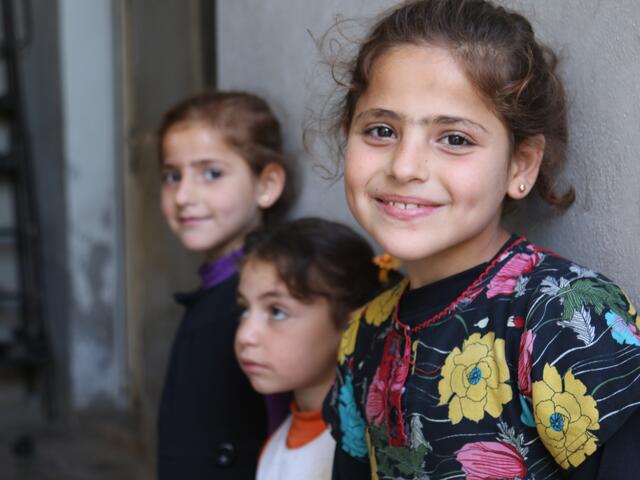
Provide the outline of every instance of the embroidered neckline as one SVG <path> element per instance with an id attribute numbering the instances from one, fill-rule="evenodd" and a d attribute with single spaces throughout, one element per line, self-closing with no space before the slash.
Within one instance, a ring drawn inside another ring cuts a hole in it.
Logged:
<path id="1" fill-rule="evenodd" d="M 400 321 L 398 317 L 399 304 L 404 293 L 408 287 L 408 282 L 404 291 L 394 307 L 393 318 L 393 323 L 407 334 L 412 334 L 421 330 L 450 313 L 465 299 L 470 297 L 475 298 L 481 291 L 478 287 L 495 267 L 499 263 L 504 260 L 506 254 L 509 253 L 517 246 L 527 241 L 524 236 L 520 236 L 500 249 L 496 254 L 493 259 L 482 272 L 457 298 L 441 311 L 428 318 L 423 322 L 412 327 Z"/>

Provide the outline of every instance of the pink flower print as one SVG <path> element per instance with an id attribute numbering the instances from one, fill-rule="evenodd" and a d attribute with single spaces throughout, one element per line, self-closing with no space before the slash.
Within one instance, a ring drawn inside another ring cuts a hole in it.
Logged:
<path id="1" fill-rule="evenodd" d="M 392 372 L 390 377 L 390 383 L 388 386 L 390 392 L 401 392 L 402 388 L 403 388 L 410 369 L 410 363 L 405 361 L 402 357 L 397 360 L 395 364 L 392 368 Z"/>
<path id="2" fill-rule="evenodd" d="M 366 402 L 365 409 L 366 417 L 368 422 L 376 426 L 382 424 L 385 418 L 387 388 L 384 382 L 380 377 L 380 368 L 378 368 L 369 389 Z"/>
<path id="3" fill-rule="evenodd" d="M 501 442 L 475 442 L 467 444 L 456 453 L 456 460 L 460 462 L 468 480 L 490 480 L 524 478 L 527 472 L 527 468 L 524 462 L 522 455 L 511 445 Z"/>
<path id="4" fill-rule="evenodd" d="M 391 364 L 385 364 L 383 368 L 379 367 L 376 371 L 368 392 L 365 408 L 366 417 L 369 422 L 374 425 L 378 425 L 384 422 L 390 395 L 400 395 L 408 373 L 409 365 L 399 361 Z"/>
<path id="5" fill-rule="evenodd" d="M 531 396 L 531 378 L 532 356 L 533 344 L 535 337 L 531 330 L 525 330 L 521 337 L 519 350 L 518 369 L 518 382 L 520 390 L 524 395 Z"/>
<path id="6" fill-rule="evenodd" d="M 518 278 L 523 275 L 530 272 L 540 262 L 540 257 L 538 253 L 529 254 L 525 253 L 518 253 L 513 256 L 497 273 L 491 280 L 488 285 L 487 298 L 491 298 L 503 294 L 509 295 L 514 292 Z"/>

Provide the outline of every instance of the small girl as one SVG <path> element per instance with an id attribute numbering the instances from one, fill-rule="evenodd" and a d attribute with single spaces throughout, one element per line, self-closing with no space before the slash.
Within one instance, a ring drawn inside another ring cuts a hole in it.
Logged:
<path id="1" fill-rule="evenodd" d="M 345 187 L 350 209 L 360 224 L 391 254 L 403 261 L 409 279 L 381 295 L 354 315 L 344 335 L 337 379 L 323 410 L 337 443 L 334 478 L 427 479 L 468 479 L 638 478 L 640 438 L 640 318 L 627 296 L 609 279 L 505 231 L 500 222 L 504 208 L 535 190 L 547 202 L 563 211 L 573 202 L 573 192 L 558 192 L 555 171 L 564 163 L 567 135 L 565 96 L 553 53 L 536 41 L 531 25 L 523 16 L 482 0 L 416 0 L 405 2 L 382 17 L 361 44 L 342 103 L 341 127 L 346 134 Z"/>
<path id="2" fill-rule="evenodd" d="M 292 187 L 283 154 L 279 123 L 264 100 L 254 95 L 237 92 L 206 92 L 187 99 L 170 110 L 165 116 L 159 132 L 162 186 L 162 210 L 169 226 L 188 250 L 202 252 L 208 261 L 200 268 L 201 286 L 196 292 L 175 296 L 187 308 L 174 341 L 159 412 L 158 473 L 160 479 L 253 479 L 259 449 L 266 435 L 265 403 L 263 398 L 255 393 L 240 370 L 233 353 L 233 340 L 237 324 L 235 316 L 235 293 L 238 281 L 236 264 L 241 256 L 245 236 L 260 225 L 281 217 L 290 204 Z"/>
<path id="3" fill-rule="evenodd" d="M 344 225 L 315 218 L 307 218 L 251 235 L 247 241 L 238 290 L 238 303 L 241 309 L 240 322 L 235 341 L 235 350 L 241 366 L 256 390 L 264 394 L 293 391 L 294 400 L 291 407 L 291 414 L 269 440 L 259 461 L 257 480 L 330 479 L 335 443 L 328 432 L 320 414 L 322 402 L 334 380 L 336 354 L 342 330 L 352 311 L 372 298 L 380 291 L 379 271 L 372 261 L 373 250 L 363 238 Z"/>

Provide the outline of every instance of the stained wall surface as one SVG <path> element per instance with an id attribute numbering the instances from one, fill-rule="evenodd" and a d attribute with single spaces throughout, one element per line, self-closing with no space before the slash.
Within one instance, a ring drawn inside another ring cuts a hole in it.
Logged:
<path id="1" fill-rule="evenodd" d="M 640 70 L 640 15 L 635 0 L 604 2 L 597 0 L 502 0 L 502 4 L 521 10 L 531 19 L 538 35 L 560 53 L 562 75 L 566 82 L 570 104 L 570 156 L 565 177 L 577 190 L 577 202 L 563 217 L 553 216 L 535 200 L 528 202 L 509 221 L 513 228 L 541 244 L 612 277 L 625 287 L 635 301 L 640 301 L 638 241 L 640 234 L 640 162 L 636 159 L 640 148 L 639 126 Z M 304 177 L 304 188 L 295 215 L 319 214 L 354 224 L 346 206 L 341 183 L 323 181 L 314 165 L 334 156 L 329 150 L 319 147 L 306 154 L 303 147 L 303 133 L 318 114 L 331 87 L 327 69 L 318 53 L 317 42 L 338 17 L 358 20 L 340 24 L 347 37 L 353 37 L 376 13 L 396 3 L 388 0 L 326 0 L 322 2 L 302 2 L 290 0 L 237 0 L 218 2 L 218 77 L 221 88 L 248 89 L 262 94 L 273 103 L 283 122 L 289 152 L 299 158 Z"/>
<path id="2" fill-rule="evenodd" d="M 63 0 L 58 4 L 60 9 L 62 102 L 65 179 L 66 188 L 64 192 L 68 218 L 67 243 L 71 286 L 69 357 L 72 405 L 81 408 L 121 405 L 125 404 L 124 330 L 122 281 L 119 261 L 122 257 L 120 195 L 117 174 L 117 93 L 115 63 L 114 11 L 110 3 Z"/>

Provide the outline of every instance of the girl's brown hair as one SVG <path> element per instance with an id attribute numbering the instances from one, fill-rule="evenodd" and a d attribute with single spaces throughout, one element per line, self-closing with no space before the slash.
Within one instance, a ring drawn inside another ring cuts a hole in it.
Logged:
<path id="1" fill-rule="evenodd" d="M 573 187 L 562 193 L 556 190 L 556 178 L 565 163 L 568 133 L 566 100 L 563 85 L 556 71 L 557 58 L 553 51 L 536 40 L 531 24 L 522 15 L 482 0 L 414 0 L 405 2 L 383 15 L 373 27 L 361 45 L 358 54 L 348 68 L 346 91 L 339 104 L 338 128 L 350 126 L 357 102 L 367 88 L 375 61 L 392 48 L 403 45 L 429 45 L 447 49 L 465 72 L 467 77 L 511 133 L 513 148 L 537 134 L 544 135 L 546 147 L 535 188 L 544 200 L 561 211 L 565 210 L 573 203 L 575 196 Z"/>
<path id="2" fill-rule="evenodd" d="M 188 98 L 177 104 L 164 115 L 158 133 L 158 150 L 162 157 L 162 144 L 167 133 L 171 127 L 184 122 L 201 122 L 221 132 L 225 140 L 248 164 L 255 175 L 259 176 L 268 164 L 275 163 L 282 166 L 286 173 L 286 180 L 283 192 L 274 205 L 265 211 L 265 223 L 283 219 L 295 198 L 295 172 L 292 165 L 287 160 L 283 152 L 283 144 L 280 123 L 265 100 L 254 94 L 235 91 L 206 91 Z"/>
<path id="3" fill-rule="evenodd" d="M 266 227 L 251 234 L 246 238 L 243 265 L 255 259 L 272 263 L 292 296 L 302 301 L 322 297 L 328 299 L 332 319 L 338 329 L 342 329 L 349 318 L 350 313 L 399 281 L 401 277 L 399 273 L 391 270 L 388 282 L 381 283 L 379 279 L 379 268 L 374 264 L 372 248 L 364 238 L 346 225 L 319 218 L 310 217 L 296 220 L 273 227 Z"/>

